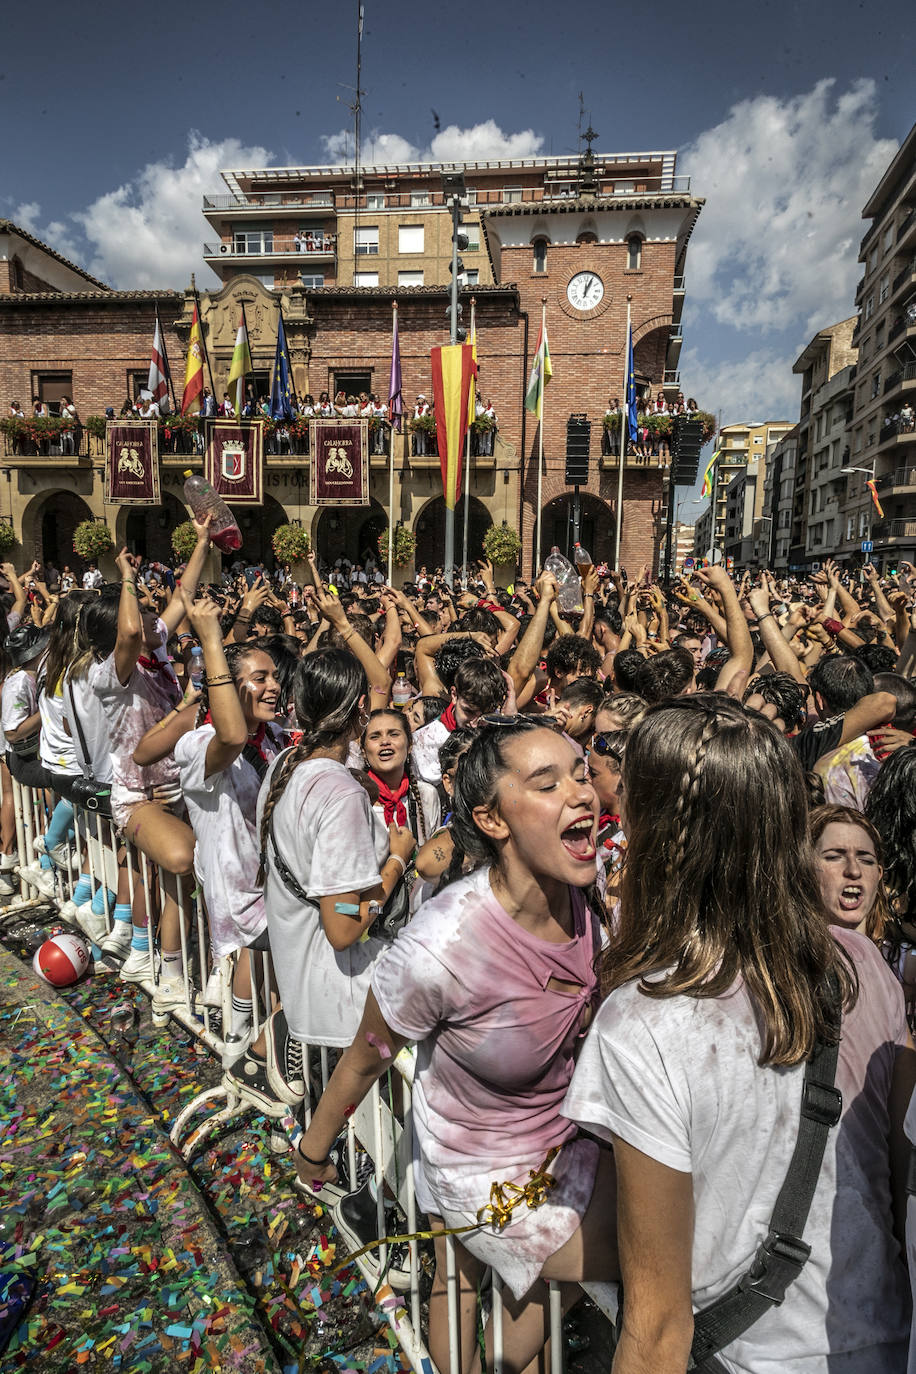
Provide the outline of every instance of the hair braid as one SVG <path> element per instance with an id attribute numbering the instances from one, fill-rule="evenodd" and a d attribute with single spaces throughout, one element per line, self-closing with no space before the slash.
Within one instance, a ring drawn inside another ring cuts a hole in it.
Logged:
<path id="1" fill-rule="evenodd" d="M 312 735 L 304 735 L 301 741 L 280 758 L 269 786 L 262 814 L 259 837 L 260 845 L 260 862 L 256 881 L 259 886 L 264 885 L 267 863 L 267 849 L 271 820 L 276 807 L 291 777 L 298 765 L 306 759 L 315 747 Z"/>
<path id="2" fill-rule="evenodd" d="M 702 731 L 695 751 L 683 773 L 674 812 L 674 832 L 670 865 L 670 873 L 677 873 L 684 863 L 693 834 L 694 812 L 700 789 L 702 770 L 710 742 L 719 733 L 720 723 L 716 715 L 710 715 Z"/>

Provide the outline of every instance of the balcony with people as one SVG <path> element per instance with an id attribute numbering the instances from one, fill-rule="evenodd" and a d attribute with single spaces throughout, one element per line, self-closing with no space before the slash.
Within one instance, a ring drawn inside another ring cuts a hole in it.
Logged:
<path id="1" fill-rule="evenodd" d="M 653 398 L 649 389 L 638 399 L 636 438 L 628 438 L 625 461 L 627 465 L 665 469 L 670 466 L 675 423 L 679 418 L 700 420 L 703 426 L 702 444 L 707 443 L 715 431 L 715 416 L 699 410 L 697 403 L 692 397 L 686 399 L 680 390 L 670 400 L 660 388 Z M 621 427 L 623 413 L 619 397 L 610 397 L 603 417 L 600 464 L 602 468 L 617 467 L 619 460 Z"/>
<path id="2" fill-rule="evenodd" d="M 250 230 L 236 231 L 231 237 L 217 244 L 204 244 L 203 255 L 208 262 L 215 262 L 222 258 L 256 258 L 263 262 L 269 260 L 306 258 L 318 261 L 335 261 L 337 249 L 337 235 L 322 228 L 300 227 L 293 233 L 279 233 L 272 230 Z"/>

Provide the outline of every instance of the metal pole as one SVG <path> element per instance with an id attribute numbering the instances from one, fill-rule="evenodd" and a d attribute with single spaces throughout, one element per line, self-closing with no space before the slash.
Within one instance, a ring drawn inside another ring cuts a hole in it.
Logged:
<path id="1" fill-rule="evenodd" d="M 452 237 L 452 268 L 450 294 L 450 343 L 454 346 L 457 342 L 458 316 L 458 224 L 460 212 L 460 198 L 454 194 L 451 203 L 451 209 L 453 230 Z M 454 580 L 455 540 L 455 511 L 446 504 L 445 517 L 445 535 L 444 574 L 447 585 L 452 588 Z"/>
<path id="2" fill-rule="evenodd" d="M 543 420 L 545 380 L 542 374 L 539 399 L 538 428 L 538 452 L 537 497 L 535 564 L 534 572 L 536 577 L 541 568 L 542 501 L 543 497 Z M 546 330 L 546 297 L 542 297 L 542 313 L 541 338 L 543 340 Z"/>
<path id="3" fill-rule="evenodd" d="M 393 568 L 393 548 L 395 540 L 394 499 L 394 425 L 389 423 L 389 529 L 388 552 L 387 585 L 392 586 Z"/>
<path id="4" fill-rule="evenodd" d="M 573 495 L 573 542 L 574 546 L 579 543 L 580 535 L 580 489 L 578 485 L 575 485 Z"/>
<path id="5" fill-rule="evenodd" d="M 472 379 L 469 395 L 468 427 L 466 433 L 466 446 L 464 480 L 463 541 L 462 562 L 462 587 L 467 590 L 468 575 L 467 571 L 468 555 L 469 502 L 471 443 L 471 424 L 475 417 L 470 411 L 475 410 L 476 388 Z M 476 298 L 472 296 L 470 304 L 471 308 L 470 321 L 470 340 L 473 348 L 476 342 L 476 331 L 475 314 Z"/>
<path id="6" fill-rule="evenodd" d="M 628 365 L 631 322 L 631 306 L 632 296 L 627 296 L 627 326 L 624 347 L 624 364 L 623 403 L 620 424 L 619 464 L 618 477 L 616 523 L 615 571 L 619 572 L 621 565 L 621 541 L 624 469 L 628 434 L 628 395 L 629 373 Z"/>

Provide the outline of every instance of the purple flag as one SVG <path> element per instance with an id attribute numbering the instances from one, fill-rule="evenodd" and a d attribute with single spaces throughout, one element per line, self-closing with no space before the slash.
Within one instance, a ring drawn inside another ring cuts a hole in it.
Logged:
<path id="1" fill-rule="evenodd" d="M 404 408 L 402 394 L 402 378 L 398 328 L 397 307 L 394 307 L 392 356 L 389 386 L 389 418 L 396 431 L 401 433 L 401 419 L 404 413 Z"/>

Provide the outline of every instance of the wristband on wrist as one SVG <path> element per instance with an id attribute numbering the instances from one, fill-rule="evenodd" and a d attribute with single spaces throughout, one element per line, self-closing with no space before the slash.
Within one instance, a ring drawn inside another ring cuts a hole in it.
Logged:
<path id="1" fill-rule="evenodd" d="M 406 871 L 406 863 L 398 854 L 390 853 L 386 861 L 394 861 L 399 865 L 401 877 Z"/>

